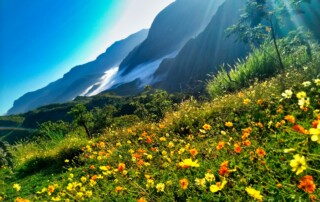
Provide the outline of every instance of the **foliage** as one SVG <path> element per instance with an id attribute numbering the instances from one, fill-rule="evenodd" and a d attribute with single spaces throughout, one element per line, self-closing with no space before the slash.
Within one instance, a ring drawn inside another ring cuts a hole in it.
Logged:
<path id="1" fill-rule="evenodd" d="M 91 112 L 93 116 L 93 129 L 92 129 L 94 133 L 102 133 L 105 128 L 110 126 L 113 122 L 113 118 L 115 115 L 115 114 L 117 111 L 116 107 L 115 107 L 111 105 L 107 105 L 106 107 L 100 108 L 97 107 L 92 110 L 91 111 Z"/>
<path id="2" fill-rule="evenodd" d="M 59 120 L 61 121 L 53 122 L 50 121 L 42 123 L 37 129 L 35 133 L 36 133 L 36 137 L 42 137 L 46 139 L 54 140 L 55 139 L 60 140 L 58 139 L 63 139 L 65 135 L 71 131 L 71 126 L 69 123 Z"/>
<path id="3" fill-rule="evenodd" d="M 163 118 L 165 113 L 171 109 L 172 104 L 172 100 L 170 96 L 166 91 L 162 90 L 156 90 L 152 91 L 150 90 L 146 92 L 148 93 L 143 94 L 140 96 L 135 98 L 131 104 L 135 109 L 134 114 L 141 118 L 142 119 L 152 121 L 158 121 Z"/>
<path id="4" fill-rule="evenodd" d="M 0 142 L 0 170 L 3 167 L 7 166 L 12 167 L 13 165 L 12 159 L 12 155 L 10 151 L 9 150 L 9 144 L 5 142 L 1 141 Z"/>
<path id="5" fill-rule="evenodd" d="M 244 87 L 248 87 L 253 84 L 256 80 L 260 81 L 275 75 L 280 72 L 281 69 L 276 59 L 276 53 L 271 44 L 269 43 L 264 43 L 259 49 L 255 48 L 251 54 L 244 60 L 239 60 L 234 66 L 227 69 L 224 67 L 208 82 L 207 87 L 209 94 L 213 97 L 217 97 L 225 93 L 232 92 L 239 90 Z M 318 44 L 314 43 L 312 44 L 310 49 L 300 40 L 292 32 L 292 35 L 279 41 L 280 48 L 282 55 L 283 62 L 288 71 L 292 70 L 292 67 L 297 68 L 302 68 L 305 66 L 314 65 L 316 66 L 320 64 L 320 49 Z M 287 43 L 291 40 L 291 44 Z"/>
<path id="6" fill-rule="evenodd" d="M 92 113 L 87 111 L 86 107 L 82 104 L 78 104 L 72 108 L 70 112 L 67 112 L 74 117 L 74 123 L 78 126 L 80 126 L 84 128 L 86 132 L 89 139 L 93 138 L 92 137 L 90 130 L 93 124 L 92 119 L 93 121 L 93 117 Z"/>

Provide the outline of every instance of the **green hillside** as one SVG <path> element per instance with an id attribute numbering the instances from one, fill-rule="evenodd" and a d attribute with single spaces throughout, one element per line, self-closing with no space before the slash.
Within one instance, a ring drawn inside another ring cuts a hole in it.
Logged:
<path id="1" fill-rule="evenodd" d="M 208 83 L 208 89 L 219 89 L 225 92 L 221 95 L 215 95 L 212 101 L 200 102 L 192 98 L 188 99 L 166 112 L 163 118 L 159 120 L 154 119 L 138 120 L 130 126 L 121 125 L 105 128 L 101 135 L 88 140 L 82 127 L 75 128 L 61 137 L 54 133 L 50 137 L 8 146 L 6 151 L 2 150 L 3 159 L 0 177 L 0 195 L 3 201 L 138 201 L 232 201 L 249 201 L 253 200 L 264 201 L 315 201 L 319 199 L 320 168 L 319 164 L 320 156 L 319 138 L 320 130 L 320 114 L 319 109 L 320 83 L 319 76 L 320 54 L 315 44 L 311 60 L 304 61 L 303 66 L 286 65 L 285 73 L 275 69 L 276 72 L 263 77 L 247 74 L 245 85 L 239 89 L 234 86 L 226 87 L 227 83 L 240 82 L 235 75 L 239 75 L 248 68 L 256 68 L 258 72 L 263 65 L 252 62 L 253 58 L 240 62 L 230 75 L 233 82 L 225 78 L 223 85 L 219 75 Z M 251 57 L 262 57 L 258 50 Z M 13 162 L 13 167 L 8 166 L 9 161 Z"/>

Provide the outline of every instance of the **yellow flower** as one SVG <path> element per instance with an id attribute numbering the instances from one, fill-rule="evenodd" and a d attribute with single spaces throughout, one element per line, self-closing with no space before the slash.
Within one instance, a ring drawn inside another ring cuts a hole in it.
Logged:
<path id="1" fill-rule="evenodd" d="M 211 125 L 207 124 L 204 124 L 202 128 L 205 130 L 210 130 L 211 129 Z"/>
<path id="2" fill-rule="evenodd" d="M 290 166 L 292 167 L 292 171 L 297 173 L 295 174 L 298 175 L 303 172 L 303 171 L 307 169 L 306 161 L 304 156 L 299 156 L 301 155 L 297 154 L 294 157 L 294 159 L 290 161 Z"/>
<path id="3" fill-rule="evenodd" d="M 251 101 L 251 100 L 247 98 L 243 100 L 243 104 L 248 105 Z"/>
<path id="4" fill-rule="evenodd" d="M 250 187 L 248 187 L 245 189 L 248 194 L 255 199 L 259 200 L 257 201 L 262 201 L 263 196 L 260 194 L 260 191 L 258 191 Z"/>
<path id="5" fill-rule="evenodd" d="M 150 179 L 147 180 L 146 188 L 148 189 L 149 188 L 153 188 L 154 186 L 154 180 Z"/>
<path id="6" fill-rule="evenodd" d="M 217 182 L 215 185 L 211 185 L 210 187 L 210 191 L 214 193 L 219 191 L 223 189 L 227 182 L 225 178 L 224 178 L 222 182 L 221 184 L 221 182 Z"/>
<path id="7" fill-rule="evenodd" d="M 206 187 L 206 179 L 204 178 L 200 179 L 196 178 L 195 180 L 195 184 L 200 187 L 204 187 L 202 188 Z"/>
<path id="8" fill-rule="evenodd" d="M 320 79 L 314 79 L 314 83 L 318 86 L 320 86 Z"/>
<path id="9" fill-rule="evenodd" d="M 205 179 L 209 182 L 211 182 L 215 180 L 215 176 L 214 175 L 210 173 L 206 173 L 205 175 Z"/>
<path id="10" fill-rule="evenodd" d="M 174 147 L 174 144 L 171 140 L 168 145 L 169 149 L 170 148 Z"/>
<path id="11" fill-rule="evenodd" d="M 165 185 L 162 183 L 158 183 L 156 186 L 157 192 L 164 192 Z"/>
<path id="12" fill-rule="evenodd" d="M 308 95 L 305 94 L 307 93 L 303 91 L 299 92 L 296 94 L 296 97 L 299 99 L 304 98 Z"/>
<path id="13" fill-rule="evenodd" d="M 320 143 L 320 122 L 318 125 L 317 123 L 317 128 L 313 128 L 309 129 L 309 132 L 311 136 L 312 134 L 311 140 L 318 143 L 319 145 Z"/>
<path id="14" fill-rule="evenodd" d="M 163 151 L 161 152 L 163 156 L 167 156 L 167 152 L 165 151 Z"/>
<path id="15" fill-rule="evenodd" d="M 83 192 L 77 192 L 76 197 L 78 199 L 82 199 L 82 198 L 84 194 Z"/>
<path id="16" fill-rule="evenodd" d="M 280 94 L 286 99 L 290 99 L 292 96 L 293 92 L 289 89 L 290 90 L 285 90 L 284 93 Z"/>
<path id="17" fill-rule="evenodd" d="M 182 148 L 178 151 L 178 155 L 179 153 L 180 155 L 184 153 L 186 151 L 184 150 L 186 149 Z"/>
<path id="18" fill-rule="evenodd" d="M 21 187 L 19 184 L 13 184 L 13 188 L 17 190 L 15 191 L 20 191 Z"/>
<path id="19" fill-rule="evenodd" d="M 199 160 L 192 161 L 192 159 L 188 158 L 190 159 L 184 159 L 181 163 L 180 161 L 179 166 L 185 169 L 191 167 L 198 167 L 200 166 L 198 162 L 197 161 Z"/>
<path id="20" fill-rule="evenodd" d="M 117 142 L 116 145 L 117 147 L 121 147 L 123 145 L 119 142 Z"/>
<path id="21" fill-rule="evenodd" d="M 0 196 L 0 201 L 4 200 L 2 199 L 4 198 Z"/>
<path id="22" fill-rule="evenodd" d="M 226 121 L 225 126 L 230 127 L 234 126 L 233 125 L 233 123 L 231 122 L 227 122 Z"/>
<path id="23" fill-rule="evenodd" d="M 58 195 L 57 197 L 52 197 L 51 200 L 54 201 L 61 201 L 61 199 Z"/>
<path id="24" fill-rule="evenodd" d="M 153 157 L 152 155 L 147 155 L 147 159 L 151 160 Z"/>
<path id="25" fill-rule="evenodd" d="M 90 198 L 93 194 L 92 191 L 86 191 L 85 195 Z"/>
<path id="26" fill-rule="evenodd" d="M 166 140 L 166 138 L 165 137 L 160 137 L 159 139 L 161 142 L 165 142 Z"/>
<path id="27" fill-rule="evenodd" d="M 65 163 L 69 163 L 69 160 L 67 159 L 65 159 Z"/>

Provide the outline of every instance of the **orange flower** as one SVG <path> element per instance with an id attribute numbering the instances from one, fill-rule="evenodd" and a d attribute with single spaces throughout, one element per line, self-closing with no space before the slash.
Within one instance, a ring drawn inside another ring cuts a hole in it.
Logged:
<path id="1" fill-rule="evenodd" d="M 189 150 L 191 151 L 189 151 L 192 156 L 196 156 L 198 153 L 197 149 L 195 148 L 191 149 Z"/>
<path id="2" fill-rule="evenodd" d="M 141 158 L 138 162 L 138 166 L 140 167 L 140 166 L 144 165 L 144 162 Z"/>
<path id="3" fill-rule="evenodd" d="M 91 180 L 95 181 L 97 179 L 97 175 L 93 175 L 91 178 Z"/>
<path id="4" fill-rule="evenodd" d="M 116 193 L 119 193 L 122 189 L 123 191 L 123 187 L 119 186 L 117 186 L 115 190 Z"/>
<path id="5" fill-rule="evenodd" d="M 257 156 L 263 157 L 267 154 L 266 153 L 262 148 L 258 148 L 256 151 L 256 153 L 259 155 Z"/>
<path id="6" fill-rule="evenodd" d="M 121 172 L 125 169 L 125 164 L 123 163 L 119 163 L 118 166 L 118 171 Z"/>
<path id="7" fill-rule="evenodd" d="M 278 108 L 276 112 L 280 114 L 283 113 L 283 108 Z"/>
<path id="8" fill-rule="evenodd" d="M 291 115 L 287 115 L 287 117 L 286 115 L 284 119 L 292 123 L 293 125 L 295 122 L 295 117 Z"/>
<path id="9" fill-rule="evenodd" d="M 219 172 L 220 175 L 228 175 L 229 174 L 229 170 L 227 166 L 221 166 Z"/>
<path id="10" fill-rule="evenodd" d="M 220 150 L 224 147 L 225 143 L 226 142 L 220 141 L 216 147 L 217 150 Z"/>
<path id="11" fill-rule="evenodd" d="M 207 124 L 204 124 L 203 127 L 204 130 L 210 130 L 211 129 L 211 125 Z"/>
<path id="12" fill-rule="evenodd" d="M 22 197 L 19 197 L 15 199 L 15 202 L 30 202 L 30 200 L 21 198 Z"/>
<path id="13" fill-rule="evenodd" d="M 314 120 L 312 123 L 312 127 L 314 128 L 318 128 L 317 127 L 320 122 L 319 120 Z"/>
<path id="14" fill-rule="evenodd" d="M 141 197 L 140 200 L 139 198 L 137 202 L 147 202 L 147 200 L 145 198 Z"/>
<path id="15" fill-rule="evenodd" d="M 256 124 L 258 127 L 263 128 L 263 124 L 260 122 L 256 123 Z"/>
<path id="16" fill-rule="evenodd" d="M 250 146 L 251 144 L 250 140 L 246 140 L 241 143 L 245 146 Z"/>
<path id="17" fill-rule="evenodd" d="M 147 143 L 150 144 L 153 142 L 152 138 L 149 136 L 147 136 L 146 139 Z"/>
<path id="18" fill-rule="evenodd" d="M 188 187 L 188 180 L 185 178 L 184 178 L 180 180 L 179 183 L 182 189 L 187 189 Z"/>
<path id="19" fill-rule="evenodd" d="M 142 154 L 146 153 L 146 150 L 144 149 L 138 149 L 137 152 Z"/>
<path id="20" fill-rule="evenodd" d="M 301 125 L 297 124 L 297 125 L 292 126 L 292 129 L 303 134 L 309 134 L 309 131 L 303 128 Z"/>
<path id="21" fill-rule="evenodd" d="M 309 197 L 312 202 L 316 201 L 317 197 L 314 195 L 310 195 Z"/>
<path id="22" fill-rule="evenodd" d="M 242 149 L 241 148 L 239 144 L 234 144 L 234 150 L 236 153 L 240 153 Z"/>
<path id="23" fill-rule="evenodd" d="M 48 192 L 53 193 L 55 189 L 56 188 L 52 185 L 49 185 L 48 188 Z"/>
<path id="24" fill-rule="evenodd" d="M 147 132 L 144 131 L 141 136 L 143 137 L 147 136 Z"/>
<path id="25" fill-rule="evenodd" d="M 234 126 L 233 125 L 233 123 L 231 122 L 227 122 L 226 121 L 225 126 L 230 127 Z"/>
<path id="26" fill-rule="evenodd" d="M 257 104 L 260 105 L 264 104 L 263 103 L 263 101 L 264 100 L 261 99 L 257 100 Z"/>
<path id="27" fill-rule="evenodd" d="M 243 140 L 247 139 L 250 134 L 251 133 L 243 132 L 242 139 Z"/>
<path id="28" fill-rule="evenodd" d="M 141 155 L 137 153 L 136 153 L 132 155 L 134 156 L 133 157 L 137 158 L 138 159 L 142 158 L 141 157 Z"/>
<path id="29" fill-rule="evenodd" d="M 301 178 L 300 183 L 298 187 L 298 188 L 302 189 L 307 193 L 313 193 L 315 191 L 316 187 L 315 183 L 314 185 L 313 177 L 309 175 L 307 175 Z"/>
<path id="30" fill-rule="evenodd" d="M 94 165 L 90 165 L 92 166 L 88 166 L 90 167 L 88 168 L 92 170 L 96 168 L 95 167 Z"/>
<path id="31" fill-rule="evenodd" d="M 243 132 L 247 133 L 251 133 L 252 132 L 252 128 L 250 127 L 243 129 Z"/>

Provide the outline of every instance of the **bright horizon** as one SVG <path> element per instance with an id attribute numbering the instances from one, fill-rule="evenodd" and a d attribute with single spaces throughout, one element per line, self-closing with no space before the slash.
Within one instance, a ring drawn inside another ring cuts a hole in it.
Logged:
<path id="1" fill-rule="evenodd" d="M 72 1 L 59 0 L 55 1 L 45 0 L 36 0 L 31 3 L 14 0 L 0 2 L 0 25 L 4 32 L 0 34 L 0 49 L 1 53 L 0 60 L 0 115 L 5 114 L 8 109 L 12 107 L 14 101 L 26 93 L 37 90 L 60 78 L 73 67 L 93 60 L 107 49 L 113 42 L 123 39 L 139 30 L 149 28 L 157 14 L 175 0 L 109 0 L 107 4 L 105 0 L 80 0 L 76 2 Z"/>

